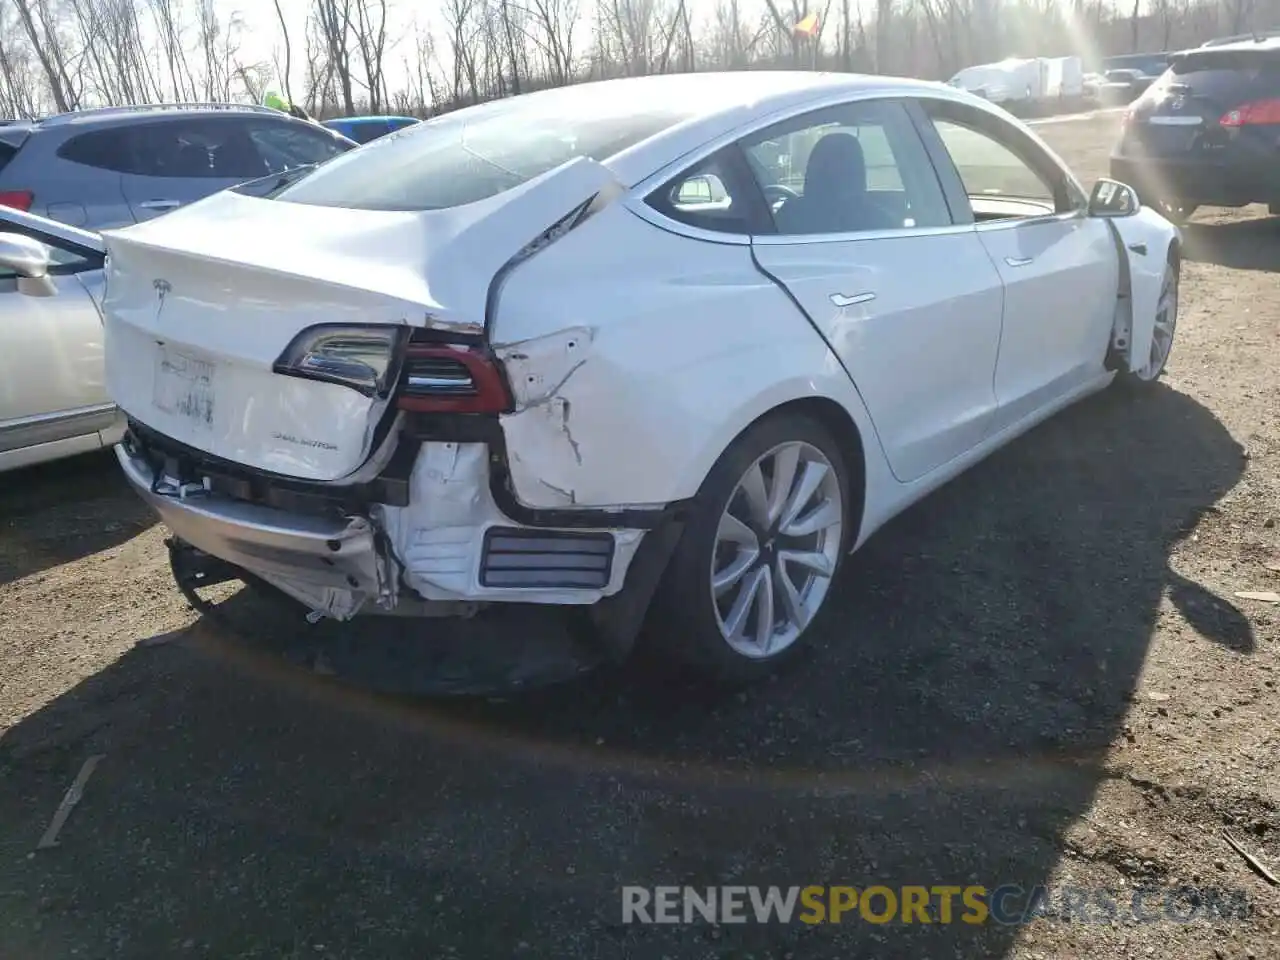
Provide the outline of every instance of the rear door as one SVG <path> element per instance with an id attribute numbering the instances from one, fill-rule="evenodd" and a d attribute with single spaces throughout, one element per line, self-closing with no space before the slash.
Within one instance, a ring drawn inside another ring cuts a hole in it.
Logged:
<path id="1" fill-rule="evenodd" d="M 242 182 L 267 175 L 270 171 L 251 137 L 246 119 L 239 116 L 185 116 L 146 121 L 131 128 L 132 169 L 122 176 L 121 187 L 135 219 L 142 222 Z"/>
<path id="2" fill-rule="evenodd" d="M 54 150 L 43 141 L 56 140 L 66 128 L 58 127 L 36 135 L 31 144 L 37 152 L 34 157 L 26 150 L 14 164 L 23 174 L 14 178 L 14 187 L 25 184 L 35 193 L 31 212 L 84 229 L 99 230 L 127 226 L 135 221 L 121 189 L 121 176 L 132 164 L 131 145 L 128 129 L 119 127 L 93 128 L 65 137 Z M 34 170 L 31 165 L 33 161 L 39 165 Z"/>
<path id="3" fill-rule="evenodd" d="M 116 413 L 106 394 L 103 358 L 103 330 L 99 310 L 89 291 L 101 287 L 103 257 L 98 244 L 79 243 L 14 222 L 0 215 L 0 232 L 18 233 L 40 240 L 49 248 L 52 265 L 49 274 L 56 291 L 51 297 L 33 289 L 31 281 L 21 281 L 13 270 L 0 266 L 0 453 L 78 436 L 87 436 L 110 426 Z"/>
<path id="4" fill-rule="evenodd" d="M 933 167 L 905 109 L 895 100 L 855 102 L 787 121 L 743 140 L 742 149 L 772 209 L 774 234 L 753 236 L 753 252 L 760 267 L 791 294 L 842 361 L 865 400 L 895 475 L 904 482 L 915 480 L 978 444 L 988 433 L 997 403 L 992 385 L 1001 333 L 1002 284 L 966 213 L 954 220 Z"/>
<path id="5" fill-rule="evenodd" d="M 955 205 L 967 206 L 976 221 L 977 236 L 1004 283 L 1003 329 L 993 383 L 999 407 L 996 429 L 1013 424 L 1101 374 L 1114 317 L 1119 278 L 1118 256 L 1106 222 L 1086 216 L 1087 198 L 1054 159 L 1031 136 L 1013 124 L 986 111 L 950 102 L 922 99 L 920 106 L 943 183 Z"/>

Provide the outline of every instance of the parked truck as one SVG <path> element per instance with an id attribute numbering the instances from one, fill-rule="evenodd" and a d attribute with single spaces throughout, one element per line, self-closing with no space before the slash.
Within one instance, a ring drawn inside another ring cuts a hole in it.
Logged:
<path id="1" fill-rule="evenodd" d="M 1067 109 L 1080 103 L 1084 92 L 1083 60 L 1079 55 L 1053 58 L 1009 58 L 1000 62 L 975 65 L 960 71 L 948 82 L 953 86 L 967 90 L 1012 110 L 1035 111 L 1046 109 Z"/>

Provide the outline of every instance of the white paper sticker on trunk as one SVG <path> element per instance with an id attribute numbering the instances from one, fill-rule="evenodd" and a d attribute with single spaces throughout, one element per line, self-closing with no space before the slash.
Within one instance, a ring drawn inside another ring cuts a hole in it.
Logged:
<path id="1" fill-rule="evenodd" d="M 215 385 L 216 366 L 214 362 L 172 349 L 162 345 L 158 349 L 155 370 L 153 405 L 166 414 L 181 418 L 197 429 L 212 430 L 215 400 Z"/>

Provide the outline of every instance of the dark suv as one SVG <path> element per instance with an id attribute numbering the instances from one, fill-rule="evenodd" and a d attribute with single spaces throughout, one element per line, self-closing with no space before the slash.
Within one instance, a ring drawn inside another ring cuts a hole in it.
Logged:
<path id="1" fill-rule="evenodd" d="M 1130 107 L 1123 120 L 1122 134 L 1110 157 L 1111 177 L 1135 187 L 1146 204 L 1154 207 L 1176 222 L 1187 219 L 1200 204 L 1237 207 L 1257 202 L 1267 202 L 1273 214 L 1280 212 L 1280 37 L 1192 49 L 1172 56 L 1169 69 Z"/>
<path id="2" fill-rule="evenodd" d="M 133 224 L 232 186 L 329 159 L 356 146 L 353 142 L 333 131 L 266 107 L 211 104 L 104 108 L 0 125 L 0 203 L 93 231 Z"/>

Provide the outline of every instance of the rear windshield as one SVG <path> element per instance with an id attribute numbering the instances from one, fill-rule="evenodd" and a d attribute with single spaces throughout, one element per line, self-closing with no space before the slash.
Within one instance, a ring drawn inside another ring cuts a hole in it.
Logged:
<path id="1" fill-rule="evenodd" d="M 579 156 L 602 161 L 687 118 L 691 113 L 668 109 L 635 112 L 631 103 L 619 104 L 614 111 L 602 112 L 597 103 L 585 104 L 575 97 L 534 94 L 463 111 L 411 126 L 333 160 L 274 195 L 278 200 L 315 205 L 391 211 L 414 211 L 444 209 L 479 201 L 516 187 Z"/>
<path id="2" fill-rule="evenodd" d="M 1216 51 L 1211 48 L 1204 51 L 1188 54 L 1174 61 L 1168 73 L 1162 79 L 1162 85 L 1171 83 L 1185 86 L 1198 96 L 1213 100 L 1230 99 L 1240 96 L 1280 96 L 1280 55 L 1270 51 Z"/>

